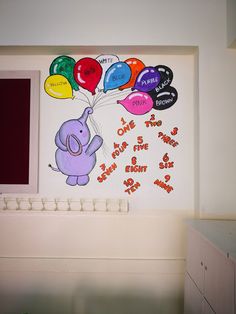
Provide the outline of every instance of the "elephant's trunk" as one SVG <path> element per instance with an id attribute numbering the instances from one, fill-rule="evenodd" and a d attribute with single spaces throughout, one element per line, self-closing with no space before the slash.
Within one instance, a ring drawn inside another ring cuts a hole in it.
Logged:
<path id="1" fill-rule="evenodd" d="M 82 115 L 79 119 L 80 122 L 85 123 L 86 123 L 88 116 L 88 115 L 93 113 L 93 109 L 91 107 L 87 107 L 87 109 L 86 107 Z"/>

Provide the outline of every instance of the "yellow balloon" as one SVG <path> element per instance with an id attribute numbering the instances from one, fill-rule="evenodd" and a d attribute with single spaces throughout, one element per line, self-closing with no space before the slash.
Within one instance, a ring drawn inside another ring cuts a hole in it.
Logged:
<path id="1" fill-rule="evenodd" d="M 73 91 L 71 86 L 67 78 L 62 75 L 55 74 L 48 77 L 47 78 L 45 81 L 44 86 L 46 93 L 52 97 L 61 99 L 72 98 L 73 100 Z"/>

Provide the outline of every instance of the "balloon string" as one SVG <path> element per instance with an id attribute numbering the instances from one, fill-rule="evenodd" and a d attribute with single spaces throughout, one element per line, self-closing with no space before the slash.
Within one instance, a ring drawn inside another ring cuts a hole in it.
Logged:
<path id="1" fill-rule="evenodd" d="M 126 92 L 130 92 L 132 90 L 130 89 L 123 89 L 122 91 L 118 90 L 115 90 L 108 95 L 114 95 Z"/>
<path id="2" fill-rule="evenodd" d="M 93 108 L 95 106 L 99 99 L 102 95 L 102 91 L 99 91 L 97 95 L 95 96 L 96 98 L 95 97 L 93 104 Z"/>
<path id="3" fill-rule="evenodd" d="M 74 98 L 77 99 L 79 101 L 81 101 L 87 103 L 89 106 L 89 102 L 80 98 L 76 97 Z"/>
<path id="4" fill-rule="evenodd" d="M 94 95 L 93 98 L 92 102 L 92 106 L 93 108 L 97 97 L 97 95 Z"/>
<path id="5" fill-rule="evenodd" d="M 98 100 L 100 103 L 101 100 L 110 96 L 112 96 L 116 94 L 118 92 L 116 91 L 114 92 L 109 92 L 106 94 L 107 93 L 102 94 L 104 93 L 100 94 L 103 95 L 98 99 L 96 103 L 98 103 Z"/>
<path id="6" fill-rule="evenodd" d="M 114 102 L 112 103 L 117 102 L 115 100 L 111 99 L 107 99 L 102 102 L 99 102 L 96 107 L 100 107 L 101 105 L 105 105 L 103 104 Z M 117 98 L 116 96 L 115 99 Z"/>
<path id="7" fill-rule="evenodd" d="M 114 94 L 114 92 L 109 94 L 106 94 L 99 98 L 95 104 L 95 105 L 98 104 L 99 104 L 99 105 L 111 100 L 118 97 L 116 96 L 119 95 L 123 97 L 125 95 L 127 95 L 125 94 L 131 92 L 127 90 L 122 90 L 124 91 L 117 92 L 117 90 Z M 106 98 L 108 99 L 103 99 Z"/>
<path id="8" fill-rule="evenodd" d="M 79 100 L 80 101 L 87 103 L 89 106 L 93 108 L 97 105 L 99 105 L 95 107 L 101 107 L 104 105 L 110 105 L 110 103 L 106 104 L 106 102 L 110 101 L 115 98 L 117 98 L 118 95 L 122 97 L 127 94 L 130 93 L 130 89 L 125 89 L 121 91 L 120 90 L 116 91 L 118 90 L 108 91 L 110 92 L 106 94 L 105 95 L 101 89 L 97 94 L 98 95 L 94 95 L 92 100 L 90 100 L 88 96 L 83 92 L 81 90 L 78 92 L 86 98 L 86 100 L 82 99 L 77 96 L 75 98 Z"/>
<path id="9" fill-rule="evenodd" d="M 112 101 L 110 100 L 115 99 L 118 97 L 116 96 L 112 96 L 114 97 L 109 97 L 109 99 L 106 99 L 101 102 L 99 102 L 99 105 L 107 102 L 108 101 Z M 121 98 L 123 98 L 124 94 L 123 94 Z"/>
<path id="10" fill-rule="evenodd" d="M 108 157 L 108 155 L 110 151 L 109 147 L 108 146 L 104 141 L 102 147 L 102 148 L 104 156 L 107 157 Z"/>
<path id="11" fill-rule="evenodd" d="M 89 118 L 93 128 L 96 134 L 101 136 L 101 133 L 98 125 L 93 117 L 93 116 L 90 115 Z"/>
<path id="12" fill-rule="evenodd" d="M 112 95 L 122 92 L 120 90 L 116 91 L 118 90 L 112 90 L 108 91 L 108 94 L 106 95 Z"/>
<path id="13" fill-rule="evenodd" d="M 92 102 L 91 107 L 94 107 L 96 97 L 97 97 L 96 93 L 93 97 L 93 98 Z"/>
<path id="14" fill-rule="evenodd" d="M 97 102 L 100 101 L 103 97 L 107 97 L 106 96 L 103 91 L 101 91 L 99 97 L 97 98 Z"/>
<path id="15" fill-rule="evenodd" d="M 107 103 L 100 105 L 100 104 L 94 108 L 94 110 L 107 106 L 113 105 L 117 103 L 111 102 L 113 103 Z"/>
<path id="16" fill-rule="evenodd" d="M 102 90 L 99 90 L 96 96 L 95 102 L 95 104 L 101 95 L 102 97 L 103 92 L 102 94 Z"/>
<path id="17" fill-rule="evenodd" d="M 93 116 L 90 115 L 89 118 L 93 128 L 96 134 L 102 137 L 102 134 L 101 133 L 98 125 L 93 117 Z M 103 142 L 102 148 L 104 156 L 107 157 L 109 153 L 110 149 L 109 151 L 109 148 L 105 142 Z"/>
<path id="18" fill-rule="evenodd" d="M 111 96 L 107 99 L 103 99 L 103 101 L 99 101 L 99 105 L 102 104 L 106 103 L 107 101 L 111 101 L 112 99 L 117 98 L 117 95 L 108 95 Z M 122 97 L 121 98 L 126 95 L 127 91 L 124 91 L 118 94 Z"/>
<path id="19" fill-rule="evenodd" d="M 87 95 L 81 91 L 80 92 L 87 100 L 89 105 L 91 106 L 90 100 L 89 99 Z"/>
<path id="20" fill-rule="evenodd" d="M 100 96 L 97 100 L 95 104 L 95 105 L 103 99 L 107 97 L 106 93 L 105 95 L 100 94 L 102 95 L 98 95 Z"/>

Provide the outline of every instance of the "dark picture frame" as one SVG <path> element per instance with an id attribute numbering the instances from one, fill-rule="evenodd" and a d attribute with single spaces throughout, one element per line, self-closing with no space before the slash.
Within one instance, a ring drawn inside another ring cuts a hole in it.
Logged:
<path id="1" fill-rule="evenodd" d="M 2 140 L 0 154 L 0 193 L 38 193 L 38 162 L 39 140 L 39 106 L 40 84 L 40 71 L 29 70 L 27 71 L 0 71 L 0 132 Z"/>

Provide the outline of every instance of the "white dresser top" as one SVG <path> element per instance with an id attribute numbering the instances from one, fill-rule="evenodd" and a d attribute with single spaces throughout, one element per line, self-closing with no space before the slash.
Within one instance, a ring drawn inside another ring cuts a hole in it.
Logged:
<path id="1" fill-rule="evenodd" d="M 216 247 L 221 251 L 228 257 L 236 263 L 236 220 L 204 220 L 197 219 L 193 220 L 188 220 L 187 225 L 198 231 Z"/>

